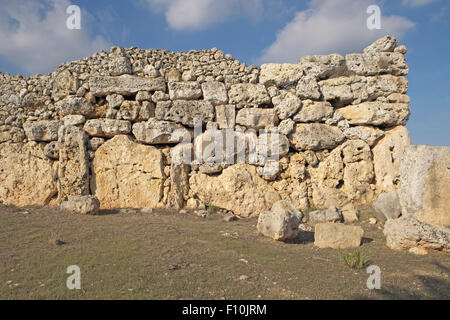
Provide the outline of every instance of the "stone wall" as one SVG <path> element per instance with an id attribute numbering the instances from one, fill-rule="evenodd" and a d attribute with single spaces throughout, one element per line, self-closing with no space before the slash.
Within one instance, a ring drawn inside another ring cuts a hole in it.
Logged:
<path id="1" fill-rule="evenodd" d="M 259 67 L 246 65 L 217 49 L 174 53 L 164 50 L 149 50 L 114 48 L 85 59 L 64 64 L 50 74 L 27 77 L 0 74 L 0 203 L 17 206 L 55 204 L 72 196 L 91 194 L 98 197 L 103 208 L 132 207 L 195 208 L 206 204 L 224 208 L 242 216 L 253 216 L 271 208 L 272 204 L 280 199 L 289 200 L 296 208 L 339 206 L 349 204 L 369 204 L 382 192 L 398 189 L 399 155 L 410 142 L 405 124 L 410 116 L 407 74 L 409 70 L 404 56 L 407 50 L 392 37 L 386 36 L 367 47 L 362 54 L 311 56 L 302 58 L 298 64 L 266 64 Z M 190 155 L 198 145 L 205 149 L 219 136 L 250 149 L 253 144 L 266 147 L 266 156 L 236 164 L 237 157 L 233 152 L 233 161 L 199 162 L 180 164 L 174 151 L 185 150 Z M 194 128 L 200 121 L 202 134 L 197 136 Z M 274 166 L 273 156 L 280 157 L 275 170 L 267 170 Z M 276 134 L 277 147 L 271 144 Z"/>

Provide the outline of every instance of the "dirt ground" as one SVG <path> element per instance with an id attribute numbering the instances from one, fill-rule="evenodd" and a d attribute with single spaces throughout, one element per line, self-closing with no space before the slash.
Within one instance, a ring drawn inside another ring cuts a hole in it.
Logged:
<path id="1" fill-rule="evenodd" d="M 132 210 L 104 212 L 98 216 L 79 216 L 60 213 L 56 208 L 13 208 L 0 205 L 0 299 L 253 299 L 450 299 L 450 255 L 433 251 L 424 257 L 387 249 L 380 225 L 370 225 L 367 221 L 368 216 L 362 216 L 360 224 L 365 231 L 365 241 L 359 250 L 368 257 L 369 264 L 381 267 L 381 290 L 368 290 L 366 284 L 369 275 L 365 268 L 356 271 L 344 264 L 336 250 L 315 248 L 312 233 L 301 241 L 290 243 L 276 242 L 257 234 L 256 219 L 225 222 L 218 213 L 203 218 L 174 211 L 156 211 L 146 214 Z M 67 290 L 67 266 L 78 265 L 81 271 L 81 290 Z"/>

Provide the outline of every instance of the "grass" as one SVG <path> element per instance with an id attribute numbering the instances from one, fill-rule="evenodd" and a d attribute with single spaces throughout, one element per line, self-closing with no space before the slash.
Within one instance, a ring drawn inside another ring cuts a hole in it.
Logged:
<path id="1" fill-rule="evenodd" d="M 215 214 L 219 212 L 220 208 L 213 205 L 211 205 L 207 207 L 207 212 L 210 214 Z"/>
<path id="2" fill-rule="evenodd" d="M 258 234 L 256 228 L 256 219 L 243 219 L 227 224 L 218 213 L 203 219 L 190 212 L 181 215 L 176 211 L 155 210 L 151 213 L 116 213 L 94 216 L 79 216 L 61 213 L 56 208 L 27 208 L 32 214 L 22 215 L 23 209 L 0 206 L 0 299 L 230 299 L 392 299 L 424 298 L 429 299 L 450 299 L 450 255 L 430 252 L 427 256 L 417 256 L 388 249 L 379 227 L 363 223 L 365 235 L 372 242 L 365 242 L 361 248 L 382 271 L 382 290 L 368 290 L 366 284 L 369 275 L 362 269 L 352 269 L 341 262 L 334 249 L 318 249 L 310 240 L 287 243 L 273 241 Z M 81 290 L 67 290 L 67 266 L 78 265 L 81 271 Z M 54 240 L 63 242 L 56 244 Z"/>
<path id="3" fill-rule="evenodd" d="M 368 262 L 367 258 L 363 255 L 359 249 L 355 249 L 357 250 L 343 252 L 339 250 L 339 257 L 340 257 L 342 261 L 344 261 L 346 265 L 353 269 L 361 269 L 366 266 L 367 262 Z"/>

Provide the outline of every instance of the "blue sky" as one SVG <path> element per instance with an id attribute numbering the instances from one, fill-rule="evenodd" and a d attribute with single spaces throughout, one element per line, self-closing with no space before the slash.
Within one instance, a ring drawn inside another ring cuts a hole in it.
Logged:
<path id="1" fill-rule="evenodd" d="M 364 47 L 385 34 L 392 34 L 408 47 L 407 59 L 411 70 L 408 76 L 412 113 L 408 126 L 414 144 L 445 145 L 450 147 L 450 54 L 450 1 L 445 0 L 264 0 L 115 0 L 0 0 L 0 71 L 15 74 L 47 73 L 63 62 L 86 57 L 102 49 L 107 50 L 113 45 L 129 47 L 168 49 L 172 51 L 184 51 L 216 47 L 248 64 L 260 64 L 266 62 L 297 62 L 302 55 L 317 54 L 361 52 Z M 81 18 L 82 24 L 81 30 L 68 30 L 65 23 L 68 16 L 65 9 L 72 4 L 78 5 L 82 10 Z M 381 30 L 367 30 L 367 6 L 377 4 L 381 9 Z"/>

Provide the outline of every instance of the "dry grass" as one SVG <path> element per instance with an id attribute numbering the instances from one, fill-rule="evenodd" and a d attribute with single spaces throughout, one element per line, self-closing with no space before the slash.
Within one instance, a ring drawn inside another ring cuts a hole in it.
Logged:
<path id="1" fill-rule="evenodd" d="M 387 299 L 405 298 L 450 299 L 449 277 L 450 259 L 448 255 L 433 253 L 422 257 L 392 251 L 385 247 L 384 237 L 378 227 L 362 222 L 367 237 L 374 241 L 364 243 L 361 249 L 382 271 L 382 290 L 371 291 L 366 288 L 367 275 L 365 269 L 357 270 L 351 269 L 341 262 L 336 250 L 316 248 L 310 241 L 293 243 L 275 242 L 256 234 L 256 220 L 241 220 L 231 223 L 223 222 L 219 215 L 212 215 L 205 219 L 188 214 L 183 216 L 175 212 L 157 210 L 152 214 L 126 213 L 92 216 L 76 216 L 59 213 L 55 208 L 27 208 L 32 214 L 22 214 L 23 209 L 0 207 L 0 299 L 287 299 L 350 299 L 354 298 Z M 71 291 L 66 288 L 67 268 L 71 265 L 78 265 L 81 270 L 82 290 Z M 58 245 L 57 240 L 64 242 Z"/>

